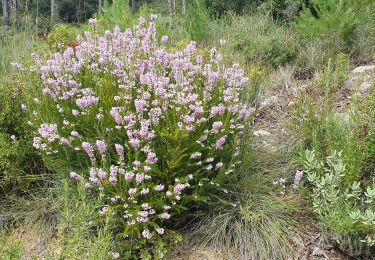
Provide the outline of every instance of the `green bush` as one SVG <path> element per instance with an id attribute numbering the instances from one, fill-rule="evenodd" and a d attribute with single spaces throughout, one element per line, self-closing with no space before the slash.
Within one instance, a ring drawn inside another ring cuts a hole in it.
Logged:
<path id="1" fill-rule="evenodd" d="M 187 15 L 185 19 L 185 29 L 192 40 L 200 41 L 204 40 L 207 34 L 206 30 L 208 21 L 209 21 L 209 14 L 206 6 L 204 2 L 204 0 L 196 0 L 188 7 L 188 11 Z"/>
<path id="2" fill-rule="evenodd" d="M 69 46 L 74 47 L 78 45 L 77 39 L 76 39 L 80 31 L 77 27 L 71 25 L 65 24 L 61 24 L 57 26 L 53 29 L 53 31 L 48 35 L 48 39 L 47 41 L 50 47 L 54 50 L 62 50 Z"/>
<path id="3" fill-rule="evenodd" d="M 230 53 L 234 52 L 236 56 L 247 62 L 260 64 L 271 68 L 275 68 L 293 61 L 297 54 L 298 48 L 298 44 L 295 40 L 291 31 L 278 25 L 266 16 L 259 15 L 255 15 L 250 17 L 244 16 L 232 16 L 227 18 L 224 29 L 220 31 L 213 31 L 214 35 L 210 36 L 217 41 L 220 39 L 224 39 L 227 41 L 226 52 Z"/>
<path id="4" fill-rule="evenodd" d="M 348 76 L 349 65 L 347 58 L 340 53 L 333 62 L 329 61 L 320 78 L 310 84 L 299 93 L 295 103 L 290 106 L 292 114 L 290 122 L 291 130 L 295 133 L 302 150 L 307 149 L 315 150 L 316 154 L 320 160 L 335 150 L 337 151 L 342 150 L 343 159 L 347 166 L 347 173 L 343 180 L 346 185 L 350 185 L 353 181 L 361 179 L 369 157 L 368 148 L 368 138 L 362 136 L 363 126 L 369 123 L 366 109 L 361 104 L 360 96 L 354 92 L 351 101 L 345 112 L 337 110 L 336 106 L 340 96 L 340 90 Z"/>
<path id="5" fill-rule="evenodd" d="M 302 9 L 304 3 L 309 1 L 303 0 L 264 0 L 257 9 L 267 14 L 275 20 L 278 21 L 282 22 L 286 22 L 286 23 L 294 21 L 296 17 L 298 17 L 299 13 Z"/>
<path id="6" fill-rule="evenodd" d="M 375 187 L 373 183 L 359 182 L 352 182 L 348 188 L 344 183 L 344 178 L 346 174 L 346 164 L 343 163 L 342 152 L 333 151 L 326 159 L 321 161 L 316 158 L 314 151 L 306 150 L 304 160 L 304 167 L 308 175 L 307 177 L 313 189 L 311 194 L 313 207 L 314 211 L 317 215 L 320 222 L 323 227 L 333 233 L 333 237 L 341 244 L 341 247 L 348 251 L 352 256 L 361 254 L 370 256 L 375 244 Z"/>
<path id="7" fill-rule="evenodd" d="M 291 235 L 298 225 L 296 219 L 293 219 L 293 214 L 298 212 L 300 205 L 291 197 L 281 198 L 277 196 L 270 186 L 271 178 L 262 174 L 249 174 L 247 168 L 242 176 L 236 176 L 234 180 L 224 187 L 228 188 L 226 196 L 221 195 L 210 211 L 210 214 L 201 221 L 196 227 L 190 238 L 193 241 L 206 246 L 217 249 L 225 254 L 229 254 L 226 259 L 286 259 L 293 252 Z M 223 204 L 224 199 L 226 203 Z"/>
<path id="8" fill-rule="evenodd" d="M 314 0 L 311 5 L 304 7 L 296 21 L 295 26 L 300 36 L 305 39 L 309 40 L 320 39 L 323 43 L 324 47 L 324 51 L 328 53 L 328 57 L 332 57 L 339 52 L 343 52 L 350 54 L 366 51 L 358 49 L 357 46 L 363 46 L 363 43 L 358 43 L 358 35 L 364 40 L 370 35 L 374 35 L 374 29 L 366 25 L 373 24 L 374 2 L 369 0 L 362 1 L 340 0 Z M 370 30 L 365 32 L 364 27 Z M 370 45 L 365 46 L 367 47 L 374 48 Z"/>
<path id="9" fill-rule="evenodd" d="M 252 15 L 258 12 L 261 12 L 270 16 L 274 20 L 284 22 L 288 22 L 293 21 L 298 14 L 302 7 L 303 3 L 308 1 L 302 0 L 234 0 L 230 1 L 214 0 L 206 0 L 206 3 L 211 13 L 215 16 L 221 17 L 230 12 L 242 15 Z"/>
<path id="10" fill-rule="evenodd" d="M 43 173 L 45 171 L 39 157 L 34 152 L 32 146 L 32 140 L 30 126 L 27 125 L 27 120 L 26 113 L 22 111 L 21 106 L 25 99 L 22 86 L 16 87 L 12 84 L 18 83 L 13 77 L 4 77 L 5 84 L 0 87 L 0 186 L 4 189 L 16 186 L 26 189 L 37 177 L 32 175 Z"/>

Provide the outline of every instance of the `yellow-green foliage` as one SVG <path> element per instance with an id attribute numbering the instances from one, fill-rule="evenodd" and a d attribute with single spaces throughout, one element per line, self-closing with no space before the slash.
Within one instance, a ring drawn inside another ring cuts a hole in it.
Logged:
<path id="1" fill-rule="evenodd" d="M 4 231 L 0 231 L 0 259 L 7 260 L 12 260 L 21 259 L 23 247 L 22 249 L 22 242 L 18 240 Z"/>
<path id="2" fill-rule="evenodd" d="M 73 47 L 77 45 L 78 43 L 76 38 L 80 34 L 80 30 L 77 27 L 65 24 L 61 24 L 56 27 L 48 36 L 48 40 L 47 41 L 50 47 L 56 50 L 62 50 L 69 46 Z"/>

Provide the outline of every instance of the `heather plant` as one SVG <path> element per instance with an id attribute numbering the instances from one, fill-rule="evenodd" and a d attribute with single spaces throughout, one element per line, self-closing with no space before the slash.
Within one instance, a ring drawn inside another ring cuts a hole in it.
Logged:
<path id="1" fill-rule="evenodd" d="M 151 15 L 149 23 L 142 17 L 139 24 L 122 32 L 118 26 L 100 36 L 95 33 L 97 26 L 96 20 L 90 20 L 92 30 L 77 38 L 79 44 L 75 48 L 69 47 L 63 52 L 56 53 L 44 63 L 37 54 L 33 54 L 35 65 L 27 76 L 31 83 L 27 91 L 30 98 L 25 106 L 30 115 L 30 125 L 36 128 L 33 144 L 43 155 L 45 159 L 66 161 L 66 175 L 79 185 L 84 185 L 92 196 L 102 197 L 103 205 L 97 210 L 103 220 L 110 216 L 112 230 L 122 242 L 118 255 L 125 258 L 161 256 L 165 253 L 165 244 L 176 234 L 169 230 L 183 219 L 183 214 L 210 202 L 210 191 L 222 190 L 221 185 L 240 162 L 241 136 L 246 129 L 254 109 L 243 103 L 241 97 L 245 91 L 248 80 L 238 64 L 228 67 L 222 63 L 223 57 L 215 48 L 211 48 L 209 60 L 197 54 L 197 44 L 191 41 L 183 51 L 171 53 L 166 49 L 169 37 L 163 36 L 159 42 L 156 34 L 155 16 Z"/>

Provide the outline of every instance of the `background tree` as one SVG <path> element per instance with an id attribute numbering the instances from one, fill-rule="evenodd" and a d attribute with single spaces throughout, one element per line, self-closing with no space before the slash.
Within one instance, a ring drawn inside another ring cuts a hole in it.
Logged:
<path id="1" fill-rule="evenodd" d="M 51 24 L 53 24 L 55 19 L 55 0 L 51 0 L 50 2 L 51 6 L 50 11 L 51 11 L 50 16 Z"/>
<path id="2" fill-rule="evenodd" d="M 132 0 L 131 4 L 132 6 L 132 11 L 134 14 L 137 10 L 137 0 Z"/>
<path id="3" fill-rule="evenodd" d="M 182 11 L 183 15 L 186 15 L 187 11 L 187 0 L 182 0 Z"/>
<path id="4" fill-rule="evenodd" d="M 3 16 L 3 24 L 5 27 L 9 25 L 9 19 L 8 4 L 7 0 L 2 0 L 2 4 Z"/>
<path id="5" fill-rule="evenodd" d="M 176 3 L 175 5 L 175 0 L 168 0 L 169 8 L 169 12 L 171 13 L 175 13 L 175 7 Z"/>
<path id="6" fill-rule="evenodd" d="M 103 5 L 102 0 L 99 0 L 98 3 L 98 13 L 101 14 L 103 13 Z"/>

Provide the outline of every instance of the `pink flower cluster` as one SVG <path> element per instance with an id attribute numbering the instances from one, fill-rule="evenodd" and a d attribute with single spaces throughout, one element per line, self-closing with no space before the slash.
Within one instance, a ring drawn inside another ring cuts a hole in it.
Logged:
<path id="1" fill-rule="evenodd" d="M 40 84 L 36 86 L 40 94 L 39 99 L 42 104 L 34 102 L 29 110 L 35 110 L 44 116 L 32 116 L 35 123 L 40 126 L 34 139 L 34 147 L 44 151 L 53 151 L 63 159 L 80 161 L 75 165 L 84 165 L 69 174 L 74 181 L 81 182 L 87 187 L 102 190 L 110 203 L 100 214 L 105 215 L 114 203 L 129 227 L 140 230 L 138 239 L 151 240 L 164 234 L 163 223 L 174 216 L 173 209 L 178 204 L 188 203 L 204 185 L 219 185 L 214 182 L 216 175 L 234 172 L 237 140 L 255 109 L 241 102 L 240 95 L 249 80 L 238 64 L 227 68 L 222 62 L 222 56 L 215 48 L 210 51 L 210 60 L 206 62 L 203 56 L 196 54 L 198 46 L 194 41 L 188 44 L 185 49 L 171 54 L 166 48 L 168 37 L 163 36 L 159 45 L 154 22 L 141 18 L 139 25 L 123 32 L 117 27 L 100 37 L 87 32 L 77 38 L 79 44 L 75 49 L 69 48 L 43 63 L 37 55 L 33 55 Z M 91 18 L 90 23 L 95 30 L 97 23 Z M 48 105 L 49 111 L 44 110 Z"/>

